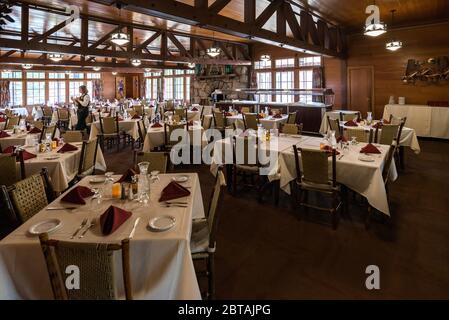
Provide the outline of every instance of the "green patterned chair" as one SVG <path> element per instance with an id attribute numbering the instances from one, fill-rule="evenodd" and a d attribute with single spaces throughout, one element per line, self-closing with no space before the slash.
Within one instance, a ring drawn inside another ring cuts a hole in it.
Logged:
<path id="1" fill-rule="evenodd" d="M 63 136 L 64 142 L 69 143 L 83 142 L 83 135 L 81 131 L 66 131 Z"/>
<path id="2" fill-rule="evenodd" d="M 129 239 L 122 240 L 120 244 L 86 243 L 78 243 L 53 240 L 49 239 L 47 233 L 40 235 L 40 243 L 45 259 L 54 297 L 57 300 L 113 300 L 118 299 L 116 284 L 116 277 L 114 265 L 114 252 L 121 251 L 122 268 L 125 296 L 127 300 L 132 300 L 132 294 L 130 273 L 129 250 Z M 80 285 L 79 289 L 73 290 L 66 290 L 64 277 L 66 268 L 71 265 L 76 265 L 80 271 Z"/>
<path id="3" fill-rule="evenodd" d="M 133 160 L 134 168 L 137 169 L 137 164 L 141 162 L 148 162 L 150 163 L 149 167 L 148 172 L 154 171 L 158 171 L 161 173 L 166 173 L 167 169 L 168 161 L 168 154 L 164 152 L 144 152 L 135 150 Z"/>
<path id="4" fill-rule="evenodd" d="M 245 130 L 250 129 L 257 130 L 258 128 L 259 121 L 256 113 L 243 113 L 243 118 L 244 126 Z"/>
<path id="5" fill-rule="evenodd" d="M 17 182 L 24 177 L 18 169 L 16 162 L 16 158 L 8 154 L 0 154 L 0 185 L 10 186 Z"/>

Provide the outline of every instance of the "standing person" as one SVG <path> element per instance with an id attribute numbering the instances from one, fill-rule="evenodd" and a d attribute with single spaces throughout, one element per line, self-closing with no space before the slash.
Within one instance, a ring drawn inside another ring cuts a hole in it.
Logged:
<path id="1" fill-rule="evenodd" d="M 80 97 L 76 98 L 72 98 L 73 103 L 74 103 L 77 108 L 77 114 L 78 122 L 77 120 L 76 130 L 84 131 L 87 127 L 86 123 L 86 119 L 89 113 L 90 97 L 88 93 L 87 87 L 85 85 L 81 85 L 79 88 Z"/>

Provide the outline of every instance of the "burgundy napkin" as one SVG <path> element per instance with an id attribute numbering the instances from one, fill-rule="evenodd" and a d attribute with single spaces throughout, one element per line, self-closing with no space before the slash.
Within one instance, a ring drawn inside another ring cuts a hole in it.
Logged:
<path id="1" fill-rule="evenodd" d="M 40 128 L 35 127 L 28 132 L 30 134 L 35 134 L 43 132 L 39 129 Z"/>
<path id="2" fill-rule="evenodd" d="M 360 152 L 360 153 L 371 154 L 381 154 L 381 151 L 372 144 L 370 142 L 369 144 L 362 148 Z"/>
<path id="3" fill-rule="evenodd" d="M 190 110 L 193 111 L 200 111 L 195 107 L 194 107 Z"/>
<path id="4" fill-rule="evenodd" d="M 6 148 L 3 150 L 3 153 L 14 153 L 15 149 L 15 148 L 14 146 L 10 146 Z"/>
<path id="5" fill-rule="evenodd" d="M 278 113 L 276 114 L 273 116 L 272 117 L 274 118 L 278 118 L 276 119 L 282 118 L 282 115 Z"/>
<path id="6" fill-rule="evenodd" d="M 342 142 L 347 142 L 348 141 L 346 137 L 342 135 L 343 136 L 339 136 L 337 139 L 337 143 Z"/>
<path id="7" fill-rule="evenodd" d="M 357 127 L 358 125 L 357 123 L 352 120 L 347 121 L 344 125 L 344 126 L 353 127 Z"/>
<path id="8" fill-rule="evenodd" d="M 376 124 L 372 126 L 374 129 L 381 129 L 383 127 L 383 123 L 381 122 L 377 122 Z"/>
<path id="9" fill-rule="evenodd" d="M 136 114 L 131 118 L 134 119 L 140 119 L 140 116 L 137 114 Z"/>
<path id="10" fill-rule="evenodd" d="M 124 121 L 124 120 L 121 116 L 120 118 L 119 116 L 118 121 Z"/>
<path id="11" fill-rule="evenodd" d="M 190 195 L 190 191 L 178 183 L 174 181 L 171 181 L 162 191 L 161 196 L 158 202 L 162 202 L 176 199 L 188 196 Z"/>
<path id="12" fill-rule="evenodd" d="M 136 171 L 130 168 L 130 169 L 127 170 L 125 174 L 123 174 L 121 178 L 117 181 L 118 183 L 127 182 L 131 182 L 131 177 L 137 175 Z"/>
<path id="13" fill-rule="evenodd" d="M 6 119 L 2 117 L 0 117 L 0 122 L 6 122 Z"/>
<path id="14" fill-rule="evenodd" d="M 84 198 L 90 197 L 90 196 L 94 195 L 90 188 L 82 186 L 77 186 L 64 196 L 61 200 L 61 201 L 66 202 L 68 202 L 76 204 L 86 204 Z"/>
<path id="15" fill-rule="evenodd" d="M 0 131 L 0 138 L 10 137 L 10 136 L 7 132 L 3 131 Z"/>
<path id="16" fill-rule="evenodd" d="M 194 124 L 194 122 L 195 121 L 192 120 L 188 121 L 188 125 L 191 126 L 195 125 Z"/>
<path id="17" fill-rule="evenodd" d="M 227 112 L 225 112 L 225 117 L 229 117 L 233 116 L 231 113 Z"/>
<path id="18" fill-rule="evenodd" d="M 155 123 L 150 127 L 155 128 L 160 128 L 163 126 L 158 122 Z"/>
<path id="19" fill-rule="evenodd" d="M 67 143 L 56 152 L 60 153 L 64 153 L 66 152 L 75 151 L 79 149 L 77 147 L 72 145 L 68 143 Z"/>
<path id="20" fill-rule="evenodd" d="M 116 230 L 130 217 L 131 217 L 132 213 L 114 206 L 110 206 L 100 217 L 100 221 L 101 229 L 103 235 L 108 235 L 112 233 Z"/>
<path id="21" fill-rule="evenodd" d="M 330 155 L 332 155 L 332 147 L 328 145 L 324 147 L 323 150 L 324 150 Z M 339 155 L 340 153 L 340 152 L 336 150 L 336 155 Z"/>
<path id="22" fill-rule="evenodd" d="M 36 155 L 25 150 L 24 149 L 22 153 L 23 157 L 24 162 L 25 161 L 30 159 L 38 157 Z"/>
<path id="23" fill-rule="evenodd" d="M 390 121 L 388 120 L 383 119 L 382 123 L 383 121 L 383 124 L 390 124 Z"/>
<path id="24" fill-rule="evenodd" d="M 150 108 L 154 108 L 154 106 L 152 105 L 150 105 Z"/>
<path id="25" fill-rule="evenodd" d="M 357 116 L 356 121 L 358 123 L 360 123 L 362 121 L 361 117 Z"/>

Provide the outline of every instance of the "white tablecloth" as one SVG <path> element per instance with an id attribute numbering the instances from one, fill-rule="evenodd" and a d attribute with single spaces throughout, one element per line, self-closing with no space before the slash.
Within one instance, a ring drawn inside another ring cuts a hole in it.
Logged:
<path id="1" fill-rule="evenodd" d="M 37 155 L 37 158 L 33 158 L 25 161 L 25 171 L 27 176 L 40 172 L 44 166 L 48 169 L 50 178 L 55 191 L 60 193 L 69 187 L 69 182 L 77 176 L 81 152 L 82 143 L 70 143 L 73 145 L 78 147 L 78 151 L 63 153 L 57 153 L 60 147 L 48 153 L 37 153 L 34 147 L 26 148 L 27 151 Z M 97 148 L 96 169 L 103 171 L 106 171 L 106 164 L 100 146 Z M 58 159 L 51 160 L 45 159 L 51 156 L 58 156 Z"/>
<path id="2" fill-rule="evenodd" d="M 353 114 L 357 112 L 358 111 L 342 110 L 332 110 L 334 111 L 330 111 L 326 112 L 322 119 L 322 120 L 319 132 L 322 134 L 326 134 L 329 128 L 328 119 L 327 121 L 328 116 L 330 119 L 339 119 L 340 117 L 340 113 L 347 114 Z"/>
<path id="3" fill-rule="evenodd" d="M 12 134 L 12 130 L 7 130 L 6 132 L 11 135 L 9 136 L 11 137 L 0 138 L 0 143 L 2 150 L 3 150 L 10 146 L 21 146 L 26 144 L 28 138 L 29 139 L 35 138 L 39 139 L 40 135 L 41 134 L 30 134 L 24 133 Z M 58 138 L 60 137 L 60 133 L 59 129 L 56 129 L 55 137 Z"/>
<path id="4" fill-rule="evenodd" d="M 137 140 L 139 137 L 138 129 L 137 120 L 132 119 L 128 119 L 128 120 L 119 121 L 119 130 L 125 132 L 129 135 L 134 139 Z M 97 137 L 98 133 L 100 133 L 101 132 L 100 123 L 98 120 L 91 125 L 90 138 L 88 139 L 93 139 Z"/>
<path id="5" fill-rule="evenodd" d="M 406 126 L 414 129 L 419 137 L 429 137 L 449 139 L 449 108 L 445 107 L 434 107 L 422 105 L 386 105 L 383 114 L 384 119 L 389 119 L 391 114 L 396 117 L 407 117 Z"/>
<path id="6" fill-rule="evenodd" d="M 286 123 L 288 119 L 288 115 L 282 115 L 282 118 L 274 118 L 271 116 L 266 117 L 268 118 L 259 119 L 259 121 L 265 129 L 269 130 L 272 129 L 279 129 L 282 123 Z M 226 117 L 228 126 L 233 125 L 231 124 L 236 123 L 236 127 L 240 129 L 244 129 L 243 117 L 241 113 L 237 115 L 231 116 Z"/>
<path id="7" fill-rule="evenodd" d="M 200 185 L 197 174 L 187 174 L 191 179 L 184 185 L 191 186 L 191 196 L 186 198 L 189 204 L 187 208 L 163 208 L 157 201 L 163 188 L 168 184 L 173 174 L 169 175 L 160 175 L 160 181 L 152 185 L 150 202 L 147 208 L 135 201 L 103 200 L 102 204 L 88 204 L 71 212 L 65 211 L 42 211 L 21 226 L 0 242 L 0 299 L 53 299 L 52 292 L 45 263 L 38 238 L 27 235 L 27 230 L 34 224 L 48 218 L 56 218 L 62 220 L 62 226 L 49 235 L 53 239 L 68 241 L 87 242 L 116 243 L 129 236 L 136 217 L 142 217 L 130 245 L 131 279 L 134 299 L 201 299 L 200 292 L 191 256 L 190 247 L 191 225 L 193 219 L 205 217 Z M 111 204 L 132 211 L 133 215 L 111 235 L 102 237 L 98 224 L 81 239 L 68 240 L 70 236 L 85 217 L 96 219 Z M 176 218 L 176 225 L 170 230 L 163 232 L 151 232 L 147 227 L 149 220 L 154 217 L 167 214 Z M 123 298 L 124 294 L 121 270 L 120 254 L 115 255 L 116 265 L 118 296 Z M 60 206 L 59 199 L 49 206 Z M 80 182 L 84 185 L 88 185 L 88 177 Z"/>
<path id="8" fill-rule="evenodd" d="M 358 160 L 360 149 L 367 144 L 360 143 L 358 146 L 350 146 L 350 151 L 341 160 L 337 160 L 337 181 L 345 185 L 351 189 L 367 198 L 370 205 L 386 215 L 390 215 L 386 192 L 382 173 L 386 156 L 390 147 L 385 145 L 378 146 L 383 153 L 380 155 L 373 155 L 375 162 L 363 162 Z M 285 192 L 290 193 L 290 187 L 289 183 L 296 178 L 296 171 L 294 154 L 292 148 L 282 151 L 279 158 L 280 186 Z M 323 139 L 318 137 L 303 137 L 297 147 L 307 149 L 318 149 Z M 392 181 L 397 180 L 397 173 L 394 161 L 392 161 L 392 165 L 390 173 L 390 177 Z"/>
<path id="9" fill-rule="evenodd" d="M 143 150 L 145 152 L 149 152 L 155 148 L 158 147 L 164 146 L 165 142 L 164 137 L 164 127 L 157 128 L 153 128 L 149 127 L 144 143 Z M 201 126 L 189 126 L 189 136 L 191 145 L 197 145 L 201 144 L 204 147 L 207 143 L 207 139 L 205 135 Z"/>

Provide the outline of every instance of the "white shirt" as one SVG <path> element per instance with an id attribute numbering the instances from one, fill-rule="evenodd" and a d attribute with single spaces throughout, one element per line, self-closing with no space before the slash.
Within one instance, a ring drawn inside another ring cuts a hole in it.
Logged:
<path id="1" fill-rule="evenodd" d="M 89 106 L 90 102 L 90 96 L 87 94 L 83 95 L 85 96 L 80 96 L 79 99 L 79 103 L 82 107 L 86 107 Z"/>

